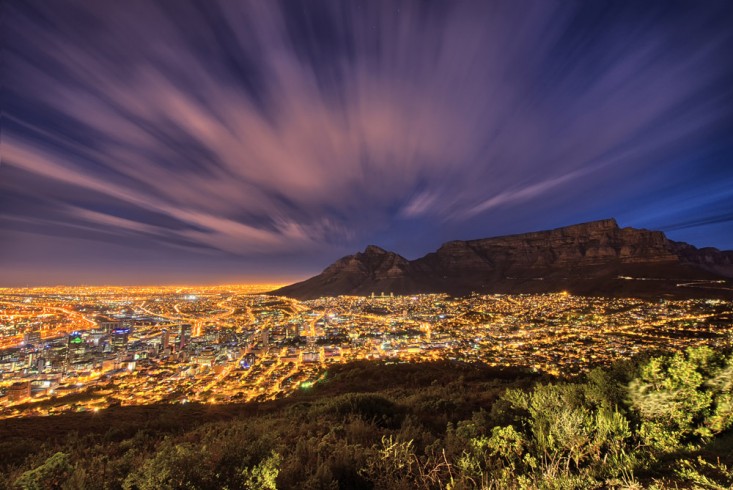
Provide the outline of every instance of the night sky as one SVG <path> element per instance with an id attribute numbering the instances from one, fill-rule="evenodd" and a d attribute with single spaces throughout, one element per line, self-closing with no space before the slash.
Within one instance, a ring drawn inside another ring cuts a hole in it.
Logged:
<path id="1" fill-rule="evenodd" d="M 2 2 L 3 84 L 0 183 L 0 286 L 55 284 L 184 284 L 295 280 L 316 273 L 333 260 L 374 243 L 412 259 L 438 247 L 443 242 L 538 230 L 613 216 L 624 226 L 661 229 L 675 240 L 733 249 L 733 1 L 524 1 L 251 1 L 7 1 Z"/>

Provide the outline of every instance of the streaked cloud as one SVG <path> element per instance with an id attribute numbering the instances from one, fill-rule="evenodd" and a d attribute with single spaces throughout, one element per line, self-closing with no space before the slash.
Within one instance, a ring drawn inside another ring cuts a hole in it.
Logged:
<path id="1" fill-rule="evenodd" d="M 575 3 L 546 1 L 439 2 L 171 2 L 11 1 L 8 10 L 7 90 L 0 191 L 15 197 L 0 211 L 0 226 L 12 230 L 22 220 L 24 231 L 70 237 L 82 226 L 90 239 L 106 240 L 109 233 L 158 246 L 245 257 L 341 250 L 386 236 L 402 237 L 405 222 L 484 235 L 498 222 L 495 212 L 521 215 L 552 200 L 555 221 L 578 216 L 578 202 L 599 186 L 623 186 L 633 178 L 649 182 L 661 167 L 707 144 L 731 122 L 733 68 L 729 64 L 731 7 L 723 1 L 696 8 L 614 2 Z M 607 194 L 599 217 L 623 214 L 628 199 Z M 626 191 L 642 201 L 675 185 L 675 176 L 647 192 Z M 694 179 L 701 166 L 677 164 Z M 733 184 L 733 170 L 721 172 Z M 719 169 L 720 159 L 703 164 Z M 53 219 L 52 233 L 42 222 Z"/>

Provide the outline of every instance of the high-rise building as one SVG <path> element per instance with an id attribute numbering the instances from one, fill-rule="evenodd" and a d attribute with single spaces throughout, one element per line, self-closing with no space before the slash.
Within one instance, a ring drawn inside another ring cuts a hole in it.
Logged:
<path id="1" fill-rule="evenodd" d="M 191 324 L 181 324 L 180 327 L 178 341 L 179 350 L 183 350 L 190 342 L 192 333 L 192 328 Z"/>
<path id="2" fill-rule="evenodd" d="M 40 346 L 41 342 L 41 335 L 40 331 L 32 331 L 24 333 L 24 343 L 26 346 L 31 345 L 36 346 Z"/>
<path id="3" fill-rule="evenodd" d="M 101 317 L 97 317 L 97 322 L 99 330 L 101 330 L 107 333 L 111 333 L 115 330 L 123 328 L 122 322 L 119 320 L 113 320 L 109 318 L 100 316 Z"/>
<path id="4" fill-rule="evenodd" d="M 169 346 L 170 338 L 170 334 L 168 330 L 166 329 L 162 329 L 161 336 L 161 350 L 166 350 Z"/>
<path id="5" fill-rule="evenodd" d="M 83 359 L 86 352 L 86 345 L 82 336 L 81 332 L 75 331 L 68 336 L 67 347 L 67 359 L 69 363 L 73 363 L 81 361 Z"/>
<path id="6" fill-rule="evenodd" d="M 119 328 L 112 330 L 111 335 L 112 336 L 111 341 L 112 350 L 115 352 L 123 351 L 127 349 L 128 342 L 129 338 L 129 329 L 123 328 Z"/>

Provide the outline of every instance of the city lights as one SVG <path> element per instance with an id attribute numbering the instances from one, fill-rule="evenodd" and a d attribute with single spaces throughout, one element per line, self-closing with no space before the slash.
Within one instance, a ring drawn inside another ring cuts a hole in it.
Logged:
<path id="1" fill-rule="evenodd" d="M 457 299 L 444 295 L 394 296 L 390 295 L 346 296 L 305 301 L 259 294 L 272 285 L 189 288 L 74 288 L 6 289 L 0 291 L 0 417 L 46 415 L 70 411 L 96 411 L 114 405 L 197 402 L 210 404 L 270 400 L 308 389 L 326 378 L 328 365 L 353 361 L 414 362 L 434 361 L 477 362 L 499 367 L 513 367 L 562 376 L 655 349 L 675 350 L 694 345 L 730 346 L 733 342 L 733 302 L 721 300 L 655 300 L 579 297 L 566 293 L 531 295 L 474 295 Z"/>

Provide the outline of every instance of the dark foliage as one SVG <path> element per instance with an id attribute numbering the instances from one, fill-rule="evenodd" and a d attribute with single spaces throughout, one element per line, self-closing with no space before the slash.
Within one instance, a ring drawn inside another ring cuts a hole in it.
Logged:
<path id="1" fill-rule="evenodd" d="M 330 368 L 323 381 L 288 398 L 260 404 L 220 405 L 168 405 L 112 408 L 95 414 L 76 414 L 0 421 L 0 488 L 129 489 L 220 488 L 378 489 L 421 488 L 603 488 L 658 486 L 724 488 L 733 482 L 731 447 L 733 357 L 702 348 L 682 354 L 653 357 L 595 370 L 576 380 L 549 379 L 523 371 L 500 370 L 464 363 L 394 364 L 356 363 Z"/>

